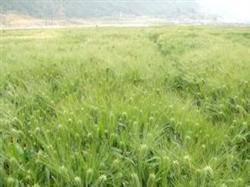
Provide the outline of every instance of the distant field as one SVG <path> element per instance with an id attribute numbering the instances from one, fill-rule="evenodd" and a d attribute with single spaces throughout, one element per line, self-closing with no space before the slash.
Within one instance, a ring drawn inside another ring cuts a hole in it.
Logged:
<path id="1" fill-rule="evenodd" d="M 102 28 L 0 31 L 0 186 L 129 186 L 133 187 L 146 186 L 150 187 L 163 186 L 193 186 L 244 187 L 250 185 L 250 66 L 250 28 L 206 27 L 180 27 L 171 26 L 155 28 Z"/>
<path id="2" fill-rule="evenodd" d="M 68 28 L 72 27 L 75 28 L 79 27 L 83 28 L 90 27 L 146 27 L 165 24 L 171 24 L 171 20 L 152 18 L 144 16 L 145 17 L 136 17 L 130 16 L 132 17 L 118 18 L 98 18 L 100 19 L 94 18 L 67 18 L 69 19 L 50 18 L 42 19 L 20 14 L 9 13 L 7 14 L 0 14 L 0 29 L 4 30 L 31 29 L 41 29 L 45 28 L 49 29 L 62 28 Z"/>

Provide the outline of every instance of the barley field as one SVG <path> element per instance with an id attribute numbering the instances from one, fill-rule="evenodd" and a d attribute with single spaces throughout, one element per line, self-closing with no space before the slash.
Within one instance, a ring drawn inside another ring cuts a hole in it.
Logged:
<path id="1" fill-rule="evenodd" d="M 21 30 L 0 30 L 0 187 L 42 187 L 53 186 L 57 187 L 104 186 L 155 187 L 159 186 L 170 187 L 246 187 L 250 185 L 250 40 L 250 28 L 235 27 L 186 26 L 165 26 L 167 27 L 133 28 L 80 28 Z"/>

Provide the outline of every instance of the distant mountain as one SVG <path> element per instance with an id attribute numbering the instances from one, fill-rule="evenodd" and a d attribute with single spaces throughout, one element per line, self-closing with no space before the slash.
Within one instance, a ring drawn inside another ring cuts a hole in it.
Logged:
<path id="1" fill-rule="evenodd" d="M 118 17 L 122 16 L 124 17 L 139 16 L 160 17 L 173 19 L 180 18 L 192 18 L 198 15 L 198 6 L 195 0 L 187 0 L 183 1 L 177 0 L 105 0 L 107 1 L 101 0 L 0 0 L 0 7 L 3 12 L 10 11 L 19 13 L 35 17 L 42 18 L 88 18 L 111 17 Z"/>

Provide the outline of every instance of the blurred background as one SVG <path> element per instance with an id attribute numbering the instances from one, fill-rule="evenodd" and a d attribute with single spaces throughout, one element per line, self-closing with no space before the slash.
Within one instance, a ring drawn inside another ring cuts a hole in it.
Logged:
<path id="1" fill-rule="evenodd" d="M 58 25 L 98 25 L 105 24 L 138 25 L 147 25 L 161 23 L 175 23 L 208 24 L 250 24 L 250 0 L 104 0 L 22 0 L 0 0 L 0 26 L 35 26 Z"/>

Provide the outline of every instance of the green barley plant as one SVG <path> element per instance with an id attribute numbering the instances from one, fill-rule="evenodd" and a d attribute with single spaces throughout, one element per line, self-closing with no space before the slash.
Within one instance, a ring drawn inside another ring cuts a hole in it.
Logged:
<path id="1" fill-rule="evenodd" d="M 2 30 L 0 34 L 0 187 L 49 186 L 104 186 L 146 186 L 150 187 L 197 186 L 237 186 L 242 187 L 249 186 L 250 156 L 250 49 L 250 29 L 245 27 L 173 26 L 138 28 L 75 28 L 36 30 Z"/>

